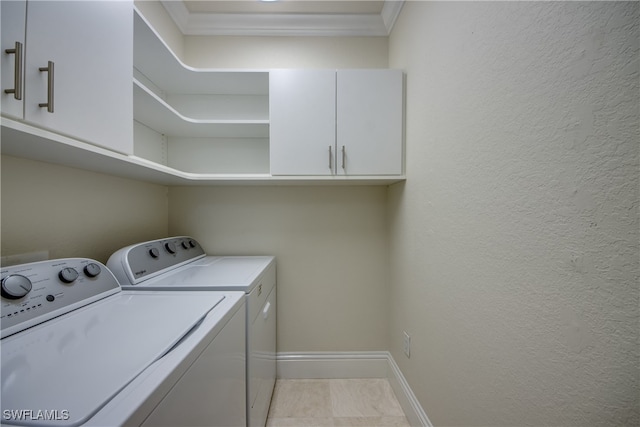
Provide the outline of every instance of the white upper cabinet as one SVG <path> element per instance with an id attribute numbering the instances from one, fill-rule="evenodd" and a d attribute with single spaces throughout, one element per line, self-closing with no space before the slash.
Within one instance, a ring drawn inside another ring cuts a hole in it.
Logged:
<path id="1" fill-rule="evenodd" d="M 337 70 L 337 103 L 336 136 L 338 161 L 336 174 L 343 175 L 401 175 L 402 171 L 403 148 L 402 144 L 403 128 L 403 76 L 401 70 L 383 69 L 374 70 Z"/>
<path id="2" fill-rule="evenodd" d="M 403 76 L 401 70 L 373 69 L 343 70 L 296 70 L 272 70 L 270 74 L 270 142 L 272 175 L 322 175 L 355 176 L 403 175 Z"/>
<path id="3" fill-rule="evenodd" d="M 3 114 L 14 118 L 23 119 L 23 81 L 26 10 L 26 1 L 0 1 L 1 29 L 1 34 L 0 38 L 2 53 L 0 77 L 1 81 L 1 106 Z"/>
<path id="4" fill-rule="evenodd" d="M 125 1 L 53 2 L 27 1 L 27 37 L 25 75 L 26 89 L 25 106 L 25 120 L 68 135 L 124 153 L 132 153 L 133 134 L 131 120 L 132 114 L 131 73 L 133 57 L 132 3 Z M 51 63 L 54 67 L 54 75 L 41 69 Z M 40 105 L 53 102 L 53 114 Z M 47 96 L 49 91 L 53 92 L 52 96 Z"/>
<path id="5" fill-rule="evenodd" d="M 2 48 L 7 49 L 6 43 L 14 43 L 13 38 L 5 39 L 5 19 L 10 19 L 13 26 L 26 22 L 26 40 L 23 48 L 24 58 L 24 115 L 17 113 L 7 100 L 9 94 L 3 93 L 3 115 L 21 118 L 26 122 L 41 128 L 127 154 L 132 153 L 133 145 L 131 74 L 133 59 L 133 40 L 132 3 L 127 1 L 26 1 L 26 21 L 17 6 L 7 2 L 2 2 Z M 5 80 L 5 62 L 15 62 L 5 54 L 3 58 L 3 89 L 9 84 Z"/>
<path id="6" fill-rule="evenodd" d="M 404 180 L 403 149 L 403 76 L 400 70 L 221 69 L 195 68 L 183 63 L 130 0 L 59 1 L 55 0 L 0 0 L 1 36 L 1 110 L 2 153 L 171 185 L 209 184 L 311 184 L 332 182 L 368 185 L 385 185 Z"/>
<path id="7" fill-rule="evenodd" d="M 270 126 L 270 162 L 272 175 L 333 175 L 335 171 L 335 125 L 336 103 L 336 70 L 309 70 L 283 69 L 270 71 L 269 80 Z"/>

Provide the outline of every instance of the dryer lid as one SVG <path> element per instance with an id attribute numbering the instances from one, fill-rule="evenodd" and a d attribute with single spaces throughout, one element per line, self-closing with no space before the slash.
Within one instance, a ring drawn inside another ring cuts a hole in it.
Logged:
<path id="1" fill-rule="evenodd" d="M 122 285 L 123 289 L 152 290 L 207 290 L 230 291 L 240 291 L 248 293 L 255 288 L 262 274 L 274 260 L 274 256 L 239 256 L 219 257 L 207 256 L 175 270 L 134 286 Z"/>

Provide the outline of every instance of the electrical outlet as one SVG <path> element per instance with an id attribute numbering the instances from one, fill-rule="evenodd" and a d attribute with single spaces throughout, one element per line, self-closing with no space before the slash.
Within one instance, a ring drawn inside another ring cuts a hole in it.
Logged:
<path id="1" fill-rule="evenodd" d="M 408 358 L 410 358 L 411 336 L 410 338 L 410 336 L 407 332 L 403 331 L 403 351 Z"/>

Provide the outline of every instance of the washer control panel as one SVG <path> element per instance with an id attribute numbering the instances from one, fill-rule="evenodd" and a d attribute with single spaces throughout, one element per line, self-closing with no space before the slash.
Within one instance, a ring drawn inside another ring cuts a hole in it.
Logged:
<path id="1" fill-rule="evenodd" d="M 121 249 L 112 255 L 107 263 L 112 269 L 120 281 L 126 285 L 133 285 L 167 271 L 205 256 L 204 250 L 196 240 L 187 236 L 180 236 L 145 242 Z M 127 274 L 123 276 L 120 271 L 124 269 Z"/>
<path id="2" fill-rule="evenodd" d="M 115 277 L 104 264 L 91 259 L 81 258 L 66 258 L 5 267 L 1 268 L 1 294 L 0 317 L 2 337 L 9 335 L 43 322 L 107 296 L 120 291 L 120 286 Z"/>

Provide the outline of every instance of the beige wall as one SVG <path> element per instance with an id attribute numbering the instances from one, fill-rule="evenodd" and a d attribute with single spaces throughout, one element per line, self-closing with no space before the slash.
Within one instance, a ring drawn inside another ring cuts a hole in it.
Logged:
<path id="1" fill-rule="evenodd" d="M 94 173 L 77 169 L 2 155 L 1 163 L 1 252 L 2 256 L 44 251 L 49 251 L 49 258 L 76 257 L 87 257 L 106 262 L 111 253 L 121 247 L 138 241 L 166 237 L 168 228 L 168 200 L 166 187 Z"/>
<path id="2" fill-rule="evenodd" d="M 297 187 L 176 187 L 170 189 L 170 233 L 194 235 L 210 252 L 217 254 L 272 254 L 278 257 L 278 351 L 335 351 L 384 350 L 388 348 L 387 283 L 386 187 Z M 284 67 L 333 68 L 388 67 L 388 38 L 276 37 L 185 37 L 185 62 L 194 67 L 227 68 L 271 68 Z"/>
<path id="3" fill-rule="evenodd" d="M 277 256 L 278 294 L 278 351 L 346 351 L 387 349 L 388 302 L 387 283 L 386 187 L 307 187 L 171 187 L 170 192 L 170 234 L 195 236 L 209 253 L 223 255 L 271 254 Z"/>
<path id="4" fill-rule="evenodd" d="M 410 2 L 406 3 L 390 39 L 390 66 L 407 70 L 407 182 L 393 186 L 389 194 L 391 296 L 390 340 L 392 353 L 434 425 L 540 425 L 583 426 L 639 424 L 639 224 L 638 220 L 639 62 L 639 3 L 517 2 Z M 412 334 L 411 359 L 402 354 L 402 330 Z"/>

